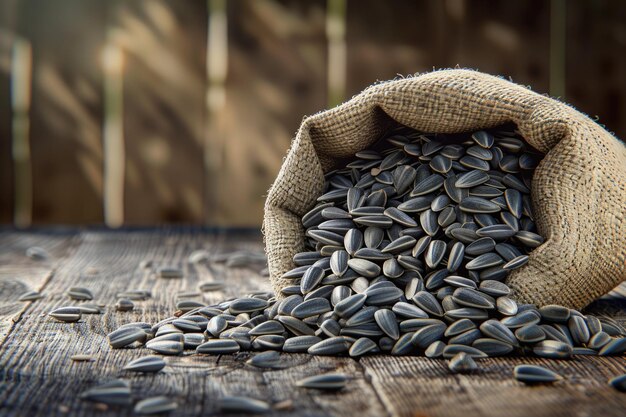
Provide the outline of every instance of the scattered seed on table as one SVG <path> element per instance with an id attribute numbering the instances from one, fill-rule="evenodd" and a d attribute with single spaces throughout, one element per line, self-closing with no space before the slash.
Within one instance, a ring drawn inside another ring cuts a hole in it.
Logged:
<path id="1" fill-rule="evenodd" d="M 40 247 L 34 246 L 33 247 L 29 247 L 26 251 L 26 256 L 34 260 L 44 260 L 48 258 L 49 256 L 48 252 L 44 249 Z"/>
<path id="2" fill-rule="evenodd" d="M 613 378 L 609 380 L 609 385 L 621 392 L 626 392 L 626 374 L 624 374 Z"/>
<path id="3" fill-rule="evenodd" d="M 341 373 L 331 373 L 327 374 L 319 375 L 309 377 L 299 380 L 296 384 L 296 386 L 304 388 L 309 388 L 323 390 L 339 390 L 345 387 L 348 379 L 346 375 Z"/>
<path id="4" fill-rule="evenodd" d="M 260 414 L 268 412 L 272 409 L 267 402 L 260 400 L 247 397 L 237 396 L 229 396 L 218 400 L 218 406 L 220 411 L 225 412 L 243 413 Z"/>
<path id="5" fill-rule="evenodd" d="M 162 396 L 153 397 L 144 399 L 136 403 L 133 411 L 137 414 L 147 415 L 156 414 L 161 414 L 168 413 L 177 409 L 178 405 L 175 401 L 167 397 Z"/>
<path id="6" fill-rule="evenodd" d="M 117 311 L 125 312 L 134 310 L 134 304 L 131 300 L 123 298 L 117 301 L 115 306 Z"/>
<path id="7" fill-rule="evenodd" d="M 562 377 L 553 371 L 541 366 L 523 364 L 525 365 L 519 365 L 514 368 L 514 376 L 517 380 L 527 384 L 542 383 L 547 383 L 556 381 L 562 379 Z"/>
<path id="8" fill-rule="evenodd" d="M 21 302 L 30 301 L 34 301 L 43 298 L 43 296 L 40 292 L 32 290 L 22 294 L 18 299 L 18 301 L 23 301 Z"/>
<path id="9" fill-rule="evenodd" d="M 145 356 L 134 360 L 128 363 L 123 369 L 130 371 L 146 373 L 155 373 L 159 371 L 164 368 L 166 364 L 164 360 L 157 356 Z"/>
<path id="10" fill-rule="evenodd" d="M 79 301 L 92 300 L 93 298 L 93 294 L 89 289 L 81 287 L 71 287 L 67 292 L 67 294 L 71 299 Z"/>
<path id="11" fill-rule="evenodd" d="M 81 312 L 79 308 L 75 307 L 62 307 L 54 310 L 48 314 L 50 316 L 59 321 L 64 322 L 76 322 L 80 320 L 81 316 Z"/>
<path id="12" fill-rule="evenodd" d="M 130 385 L 125 381 L 117 379 L 92 388 L 80 394 L 80 398 L 84 400 L 111 405 L 119 405 L 126 406 L 132 404 Z"/>
<path id="13" fill-rule="evenodd" d="M 157 272 L 159 277 L 161 278 L 172 279 L 176 279 L 183 278 L 184 274 L 182 269 L 174 267 L 160 267 Z"/>

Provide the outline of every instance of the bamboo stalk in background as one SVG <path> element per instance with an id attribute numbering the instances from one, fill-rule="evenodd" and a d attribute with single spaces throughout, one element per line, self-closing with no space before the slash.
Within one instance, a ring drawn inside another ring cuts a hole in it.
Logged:
<path id="1" fill-rule="evenodd" d="M 224 159 L 224 147 L 223 136 L 216 131 L 216 117 L 225 105 L 226 95 L 225 85 L 228 69 L 228 45 L 226 0 L 207 0 L 208 22 L 206 64 L 207 88 L 206 95 L 207 125 L 204 146 L 205 192 L 205 223 L 215 222 L 219 208 L 218 193 L 215 189 L 219 180 L 215 174 L 221 172 Z"/>
<path id="2" fill-rule="evenodd" d="M 345 97 L 346 83 L 346 44 L 345 40 L 346 24 L 346 18 L 347 0 L 327 0 L 326 28 L 326 32 L 328 43 L 327 77 L 328 87 L 328 103 L 329 107 L 333 107 L 343 102 Z"/>
<path id="3" fill-rule="evenodd" d="M 123 127 L 123 74 L 124 58 L 122 50 L 110 37 L 106 45 L 103 54 L 104 84 L 104 114 L 103 137 L 104 171 L 104 191 L 103 195 L 104 215 L 106 225 L 113 228 L 120 227 L 124 220 L 124 180 L 125 158 Z"/>
<path id="4" fill-rule="evenodd" d="M 32 67 L 32 49 L 31 44 L 27 39 L 17 38 L 13 43 L 11 67 L 11 100 L 13 116 L 12 121 L 12 152 L 14 163 L 15 199 L 14 210 L 14 222 L 17 227 L 28 227 L 32 221 L 32 168 L 29 138 L 30 125 L 29 114 L 31 99 Z"/>
<path id="5" fill-rule="evenodd" d="M 565 97 L 566 57 L 566 0 L 551 0 L 550 17 L 550 67 L 549 71 L 550 75 L 549 82 L 550 96 L 563 98 Z"/>

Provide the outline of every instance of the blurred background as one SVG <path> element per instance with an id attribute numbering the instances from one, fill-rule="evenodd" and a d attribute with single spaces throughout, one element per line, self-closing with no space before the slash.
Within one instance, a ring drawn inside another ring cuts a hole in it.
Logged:
<path id="1" fill-rule="evenodd" d="M 177 223 L 258 227 L 261 223 L 264 198 L 302 118 L 344 101 L 376 81 L 446 67 L 467 67 L 508 77 L 539 92 L 561 97 L 622 138 L 626 137 L 626 2 L 606 0 L 498 0 L 79 0 L 1 0 L 0 5 L 0 223 L 20 226 L 54 224 L 106 224 L 111 226 Z"/>

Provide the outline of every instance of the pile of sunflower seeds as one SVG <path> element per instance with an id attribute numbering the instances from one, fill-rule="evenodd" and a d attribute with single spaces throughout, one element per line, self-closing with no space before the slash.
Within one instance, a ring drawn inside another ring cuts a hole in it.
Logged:
<path id="1" fill-rule="evenodd" d="M 154 325 L 143 323 L 126 325 L 109 335 L 113 346 L 117 348 L 139 343 L 159 354 L 176 355 L 193 348 L 200 354 L 230 354 L 245 350 L 270 350 L 327 355 L 347 354 L 354 357 L 386 351 L 393 355 L 421 355 L 451 359 L 462 353 L 451 364 L 451 370 L 473 370 L 476 358 L 514 354 L 530 354 L 550 358 L 568 358 L 574 355 L 610 355 L 625 352 L 624 328 L 609 318 L 599 318 L 557 305 L 539 308 L 510 299 L 510 288 L 503 282 L 510 271 L 523 266 L 528 260 L 528 253 L 543 242 L 535 227 L 529 194 L 533 172 L 541 157 L 512 130 L 479 131 L 472 134 L 443 137 L 403 129 L 394 132 L 374 148 L 357 153 L 354 161 L 326 175 L 326 188 L 317 205 L 301 219 L 306 231 L 306 251 L 294 255 L 295 268 L 282 276 L 294 284 L 283 289 L 281 300 L 264 291 L 209 306 L 193 303 L 178 303 L 179 314 Z"/>
<path id="2" fill-rule="evenodd" d="M 249 366 L 272 369 L 282 367 L 279 352 L 304 352 L 314 355 L 348 355 L 354 357 L 378 353 L 446 358 L 451 372 L 468 373 L 478 370 L 477 358 L 508 355 L 534 355 L 546 358 L 565 359 L 577 355 L 618 355 L 626 352 L 626 330 L 610 317 L 597 317 L 558 305 L 540 307 L 515 302 L 505 281 L 509 272 L 527 264 L 529 252 L 543 243 L 534 222 L 530 198 L 531 176 L 541 157 L 512 130 L 479 131 L 472 134 L 443 137 L 400 129 L 369 150 L 360 152 L 345 168 L 327 173 L 325 190 L 317 205 L 301 219 L 306 231 L 306 251 L 294 255 L 295 268 L 282 276 L 294 284 L 283 288 L 281 299 L 262 291 L 210 305 L 184 299 L 177 302 L 175 315 L 155 324 L 139 322 L 125 324 L 108 335 L 111 348 L 144 347 L 160 355 L 178 355 L 188 350 L 211 355 L 233 354 L 242 351 L 265 351 L 248 359 Z M 82 394 L 91 401 L 131 404 L 129 385 L 115 381 Z M 527 384 L 553 382 L 563 378 L 547 368 L 531 365 L 519 365 L 512 374 L 518 380 Z M 267 402 L 245 397 L 226 397 L 220 402 L 221 411 L 264 412 L 273 409 Z M 348 380 L 344 374 L 328 374 L 300 380 L 299 387 L 331 390 L 343 388 Z M 167 364 L 157 356 L 146 356 L 129 363 L 124 370 L 143 373 L 158 372 Z M 177 404 L 162 396 L 138 402 L 135 411 L 148 414 L 173 410 Z M 76 307 L 63 307 L 49 314 L 58 321 L 75 322 L 84 311 Z M 157 274 L 163 278 L 181 278 L 183 270 L 162 267 Z M 82 288 L 72 288 L 68 294 L 75 300 L 90 300 L 92 295 Z M 136 294 L 127 292 L 117 305 L 118 310 L 130 309 Z M 211 259 L 203 250 L 190 254 L 190 262 L 205 262 Z M 618 390 L 626 390 L 626 375 L 611 379 L 610 384 Z M 222 281 L 201 284 L 200 292 L 223 289 Z M 230 266 L 240 265 L 249 255 L 242 253 Z M 25 294 L 28 299 L 39 294 Z"/>

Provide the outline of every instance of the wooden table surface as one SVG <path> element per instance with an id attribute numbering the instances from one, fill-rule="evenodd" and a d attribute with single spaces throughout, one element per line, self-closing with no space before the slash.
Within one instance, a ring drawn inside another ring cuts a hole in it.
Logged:
<path id="1" fill-rule="evenodd" d="M 369 356 L 356 360 L 346 357 L 315 357 L 303 354 L 281 354 L 287 368 L 276 370 L 261 370 L 245 365 L 248 353 L 231 356 L 185 355 L 165 358 L 167 365 L 160 373 L 143 375 L 120 370 L 130 360 L 152 353 L 146 349 L 110 349 L 106 335 L 122 324 L 135 321 L 156 322 L 173 314 L 177 292 L 196 290 L 198 282 L 207 280 L 208 272 L 204 266 L 188 263 L 187 257 L 194 250 L 202 248 L 217 253 L 239 249 L 262 251 L 262 242 L 259 234 L 222 233 L 179 228 L 171 229 L 124 231 L 84 230 L 0 231 L 0 416 L 104 416 L 133 415 L 132 408 L 101 409 L 78 398 L 79 393 L 100 382 L 120 377 L 130 382 L 135 400 L 162 394 L 176 398 L 179 406 L 174 416 L 218 415 L 216 400 L 225 395 L 246 395 L 273 403 L 291 399 L 294 408 L 270 413 L 277 416 L 496 416 L 500 417 L 531 416 L 626 416 L 626 395 L 606 385 L 609 378 L 626 372 L 625 357 L 600 357 L 580 356 L 570 360 L 546 361 L 531 357 L 499 358 L 480 360 L 481 371 L 472 375 L 453 375 L 447 369 L 445 361 L 416 357 Z M 54 308 L 73 304 L 64 293 L 70 286 L 90 287 L 96 301 L 107 305 L 102 315 L 86 315 L 76 324 L 58 323 L 45 315 Z M 257 289 L 269 289 L 267 279 L 251 268 L 223 268 L 218 271 L 231 284 L 224 292 L 205 293 L 204 302 L 211 303 Z M 512 368 L 520 363 L 543 364 L 564 375 L 564 380 L 552 385 L 528 387 L 512 379 Z M 294 383 L 303 377 L 330 371 L 342 371 L 353 378 L 345 389 L 336 393 L 323 393 L 296 388 Z M 118 292 L 133 288 L 151 289 L 154 298 L 138 303 L 133 312 L 116 312 L 113 307 Z M 185 278 L 178 280 L 157 279 L 150 271 L 139 267 L 141 260 L 152 260 L 155 265 L 175 265 L 185 268 Z M 626 305 L 603 302 L 592 306 L 593 311 L 608 314 L 625 323 Z M 25 256 L 25 249 L 38 245 L 51 253 L 49 259 L 37 261 Z M 46 298 L 32 302 L 17 302 L 18 296 L 30 289 L 42 291 Z M 96 356 L 95 362 L 72 362 L 70 356 L 86 353 Z"/>

